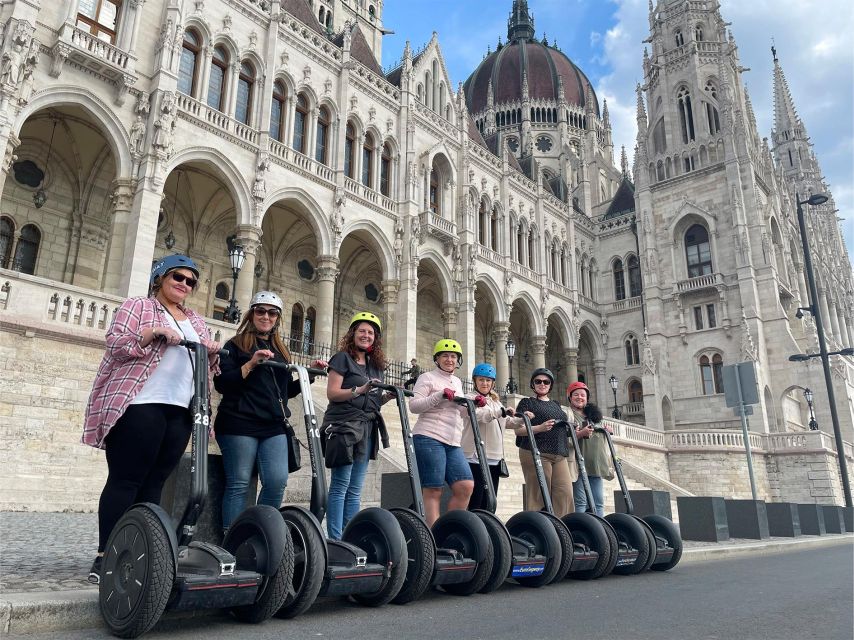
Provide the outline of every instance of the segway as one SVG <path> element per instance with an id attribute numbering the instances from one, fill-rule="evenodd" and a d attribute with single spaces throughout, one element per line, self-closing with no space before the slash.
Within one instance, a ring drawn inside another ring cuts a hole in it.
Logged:
<path id="1" fill-rule="evenodd" d="M 594 500 L 578 438 L 573 424 L 567 423 L 567 428 L 573 441 L 576 460 L 579 468 L 579 474 L 587 499 L 587 515 L 593 515 L 606 524 L 612 546 L 613 554 L 610 571 L 622 575 L 629 575 L 641 572 L 647 564 L 650 554 L 650 541 L 643 525 L 633 515 L 614 513 L 602 518 L 595 514 Z"/>
<path id="2" fill-rule="evenodd" d="M 424 505 L 405 397 L 413 397 L 413 392 L 392 385 L 376 384 L 375 386 L 394 394 L 398 406 L 410 485 L 413 501 L 412 508 L 394 508 L 390 510 L 397 519 L 406 539 L 409 563 L 403 586 L 392 603 L 403 604 L 419 599 L 430 586 L 441 586 L 446 593 L 466 596 L 479 592 L 491 577 L 495 558 L 490 535 L 483 520 L 474 513 L 463 510 L 450 511 L 441 516 L 430 529 L 426 522 Z"/>
<path id="3" fill-rule="evenodd" d="M 318 597 L 349 596 L 358 603 L 369 606 L 380 606 L 387 603 L 398 593 L 405 577 L 407 566 L 406 542 L 395 517 L 388 511 L 378 508 L 367 508 L 355 515 L 343 531 L 342 540 L 327 540 L 320 525 L 326 512 L 328 492 L 319 432 L 309 379 L 309 375 L 326 375 L 325 371 L 267 360 L 259 365 L 285 369 L 298 374 L 312 477 L 310 509 L 290 504 L 280 508 L 281 518 L 287 526 L 294 544 L 294 573 L 286 598 L 275 616 L 282 618 L 293 618 L 308 609 Z M 293 446 L 300 446 L 293 440 Z"/>
<path id="4" fill-rule="evenodd" d="M 650 546 L 649 558 L 640 571 L 651 569 L 657 571 L 666 571 L 676 566 L 681 558 L 683 547 L 683 542 L 678 529 L 672 521 L 666 517 L 655 514 L 643 517 L 635 516 L 632 500 L 623 475 L 621 465 L 614 446 L 611 435 L 607 430 L 601 427 L 594 427 L 594 431 L 602 433 L 606 439 L 626 508 L 626 514 L 611 514 L 615 516 L 628 515 L 637 520 L 644 529 Z"/>
<path id="5" fill-rule="evenodd" d="M 457 397 L 454 401 L 466 406 L 473 433 L 473 439 L 486 495 L 486 509 L 473 510 L 487 527 L 495 552 L 495 561 L 490 578 L 479 593 L 489 593 L 500 587 L 507 578 L 512 578 L 521 586 L 538 587 L 563 579 L 569 568 L 569 562 L 564 563 L 564 550 L 567 540 L 571 559 L 571 537 L 568 529 L 559 519 L 545 512 L 525 511 L 516 514 L 509 519 L 506 526 L 494 515 L 497 508 L 497 497 L 489 470 L 473 399 Z"/>
<path id="6" fill-rule="evenodd" d="M 613 568 L 612 559 L 615 554 L 613 550 L 616 546 L 616 535 L 608 523 L 589 513 L 574 513 L 568 514 L 559 519 L 554 514 L 554 510 L 543 468 L 541 456 L 529 417 L 521 414 L 530 441 L 535 473 L 544 503 L 543 513 L 548 514 L 566 527 L 568 536 L 560 535 L 564 559 L 564 566 L 556 577 L 556 581 L 566 577 L 581 579 L 595 579 L 608 574 Z"/>
<path id="7" fill-rule="evenodd" d="M 123 638 L 136 638 L 152 628 L 166 610 L 228 609 L 240 620 L 257 624 L 272 617 L 285 600 L 293 572 L 293 546 L 288 529 L 275 509 L 269 506 L 252 506 L 243 511 L 229 528 L 221 546 L 193 540 L 198 519 L 203 509 L 207 493 L 210 404 L 207 348 L 199 343 L 182 341 L 181 345 L 189 350 L 193 366 L 194 390 L 192 404 L 191 491 L 181 522 L 177 525 L 159 505 L 144 502 L 132 506 L 117 523 L 106 544 L 99 589 L 99 605 L 102 616 L 113 634 Z"/>

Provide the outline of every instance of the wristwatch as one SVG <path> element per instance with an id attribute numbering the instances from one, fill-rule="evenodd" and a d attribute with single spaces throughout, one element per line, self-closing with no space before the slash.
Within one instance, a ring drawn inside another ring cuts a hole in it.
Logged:
<path id="1" fill-rule="evenodd" d="M 351 394 L 353 398 L 357 397 L 360 395 L 357 391 L 357 387 L 352 387 L 351 390 Z"/>

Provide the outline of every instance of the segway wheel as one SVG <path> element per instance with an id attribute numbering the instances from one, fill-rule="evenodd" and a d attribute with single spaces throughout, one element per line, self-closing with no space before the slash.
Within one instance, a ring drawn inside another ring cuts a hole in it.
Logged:
<path id="1" fill-rule="evenodd" d="M 322 586 L 325 568 L 325 542 L 315 523 L 311 521 L 309 516 L 297 510 L 285 509 L 280 512 L 288 528 L 293 546 L 294 569 L 284 602 L 275 614 L 276 617 L 287 619 L 294 618 L 307 610 L 315 601 Z"/>
<path id="2" fill-rule="evenodd" d="M 401 528 L 394 516 L 387 510 L 376 508 L 369 508 L 360 512 L 349 522 L 342 535 L 342 539 L 364 550 L 367 555 L 367 562 L 390 567 L 389 575 L 380 589 L 372 594 L 353 594 L 351 599 L 360 604 L 373 607 L 385 605 L 395 597 L 403 585 L 408 567 L 406 544 Z"/>
<path id="3" fill-rule="evenodd" d="M 570 531 L 564 522 L 552 514 L 542 511 L 542 512 L 551 522 L 560 540 L 561 548 L 561 561 L 560 566 L 551 583 L 555 583 L 564 580 L 571 568 L 574 555 L 573 540 Z"/>
<path id="4" fill-rule="evenodd" d="M 585 545 L 598 554 L 598 559 L 593 568 L 580 571 L 572 572 L 569 577 L 577 579 L 588 580 L 600 578 L 609 571 L 609 566 L 613 569 L 611 556 L 616 554 L 616 537 L 612 546 L 606 526 L 592 515 L 585 513 L 572 513 L 566 515 L 561 519 L 569 530 L 574 541 Z"/>
<path id="5" fill-rule="evenodd" d="M 649 570 L 656 560 L 657 552 L 657 540 L 650 526 L 644 520 L 640 519 L 641 524 L 642 524 L 647 537 L 650 551 L 648 559 L 642 570 L 642 572 Z"/>
<path id="6" fill-rule="evenodd" d="M 660 571 L 666 571 L 671 569 L 677 565 L 681 558 L 683 549 L 683 542 L 678 529 L 674 523 L 665 517 L 657 515 L 651 515 L 643 518 L 650 526 L 656 536 L 664 539 L 673 550 L 671 558 L 665 562 L 656 563 L 651 566 L 651 570 Z"/>
<path id="7" fill-rule="evenodd" d="M 403 585 L 390 602 L 397 604 L 406 604 L 420 598 L 429 587 L 431 582 L 436 560 L 436 548 L 430 531 L 425 522 L 413 512 L 405 509 L 394 509 L 392 513 L 399 524 L 405 540 L 407 555 L 407 565 Z"/>
<path id="8" fill-rule="evenodd" d="M 634 575 L 641 572 L 648 561 L 650 552 L 646 528 L 632 515 L 621 513 L 613 513 L 604 517 L 614 528 L 620 541 L 637 551 L 637 558 L 632 564 L 617 566 L 612 571 L 619 575 Z"/>
<path id="9" fill-rule="evenodd" d="M 514 578 L 518 584 L 528 587 L 540 587 L 552 582 L 560 569 L 562 561 L 561 541 L 555 528 L 544 513 L 533 511 L 526 511 L 515 514 L 508 520 L 507 525 L 508 530 L 512 536 L 523 540 L 534 546 L 536 554 L 545 557 L 545 565 L 543 573 L 537 576 L 519 577 Z"/>
<path id="10" fill-rule="evenodd" d="M 280 560 L 272 573 L 265 576 L 254 603 L 244 606 L 232 607 L 231 611 L 238 620 L 246 623 L 257 624 L 272 618 L 285 602 L 292 582 L 294 569 L 294 548 L 292 539 L 287 527 L 277 527 L 276 535 L 282 537 L 283 549 Z M 223 542 L 223 548 L 235 556 L 237 569 L 265 574 L 265 566 L 270 552 L 268 536 L 271 532 L 263 530 L 261 522 L 238 519 L 230 528 Z M 274 516 L 278 517 L 272 507 L 263 507 L 270 510 Z"/>
<path id="11" fill-rule="evenodd" d="M 99 603 L 101 614 L 113 635 L 123 638 L 136 638 L 150 630 L 160 618 L 166 607 L 175 578 L 175 564 L 168 533 L 160 519 L 145 505 L 134 507 L 125 513 L 116 525 L 107 543 L 103 561 L 99 593 Z"/>
<path id="12" fill-rule="evenodd" d="M 483 594 L 490 593 L 498 589 L 505 581 L 510 572 L 513 556 L 511 541 L 504 526 L 495 515 L 486 511 L 478 510 L 474 512 L 481 520 L 487 529 L 495 554 L 492 570 L 485 584 L 478 592 Z"/>
<path id="13" fill-rule="evenodd" d="M 476 593 L 485 585 L 491 574 L 495 556 L 487 530 L 481 519 L 471 512 L 460 510 L 454 510 L 446 513 L 437 520 L 432 529 L 438 548 L 456 549 L 466 558 L 477 560 L 477 567 L 472 578 L 467 582 L 443 585 L 443 589 L 449 594 L 467 596 Z"/>

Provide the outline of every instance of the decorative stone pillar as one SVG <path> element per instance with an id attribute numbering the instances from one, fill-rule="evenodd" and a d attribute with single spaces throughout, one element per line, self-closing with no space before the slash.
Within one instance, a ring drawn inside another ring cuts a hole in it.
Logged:
<path id="1" fill-rule="evenodd" d="M 139 296 L 147 293 L 152 261 L 154 257 L 154 250 L 160 206 L 162 199 L 163 182 L 150 175 L 157 172 L 157 163 L 152 162 L 147 165 L 147 172 L 138 182 L 127 224 L 122 255 L 122 267 L 118 295 L 125 297 Z"/>
<path id="2" fill-rule="evenodd" d="M 240 62 L 234 61 L 229 65 L 228 70 L 224 77 L 224 85 L 223 89 L 226 93 L 227 103 L 226 102 L 225 114 L 233 118 L 236 110 L 237 92 L 240 68 Z"/>
<path id="3" fill-rule="evenodd" d="M 849 330 L 846 318 L 844 314 L 844 300 L 840 300 L 840 305 L 837 306 L 837 313 L 839 328 L 839 340 L 843 347 L 854 346 L 848 340 Z"/>
<path id="4" fill-rule="evenodd" d="M 443 337 L 448 337 L 456 339 L 457 331 L 457 321 L 458 311 L 456 303 L 445 303 L 442 308 L 444 324 L 444 330 Z"/>
<path id="5" fill-rule="evenodd" d="M 828 299 L 825 291 L 822 288 L 818 293 L 819 302 L 821 310 L 824 331 L 828 334 L 833 334 L 830 318 L 830 313 Z"/>
<path id="6" fill-rule="evenodd" d="M 384 350 L 387 358 L 391 360 L 404 361 L 408 361 L 408 354 L 397 351 L 396 335 L 398 332 L 398 320 L 397 316 L 398 308 L 398 295 L 400 287 L 400 281 L 393 279 L 381 281 L 383 306 L 383 340 Z"/>
<path id="7" fill-rule="evenodd" d="M 5 186 L 6 179 L 14 164 L 17 160 L 17 156 L 14 152 L 21 143 L 20 139 L 11 131 L 9 130 L 7 138 L 2 166 L 2 173 L 0 173 L 0 193 L 3 193 Z M 7 127 L 3 127 L 5 130 Z"/>
<path id="8" fill-rule="evenodd" d="M 457 327 L 456 333 L 457 339 L 460 343 L 464 354 L 463 366 L 459 372 L 460 377 L 468 377 L 468 372 L 470 372 L 476 363 L 477 357 L 475 343 L 475 306 L 474 297 L 472 293 L 470 299 L 458 304 Z"/>
<path id="9" fill-rule="evenodd" d="M 107 237 L 107 233 L 98 220 L 89 216 L 81 216 L 81 224 L 76 239 L 78 243 L 75 264 L 71 284 L 88 289 L 96 289 L 100 286 L 104 253 Z"/>
<path id="10" fill-rule="evenodd" d="M 245 262 L 238 276 L 235 292 L 235 297 L 238 307 L 244 314 L 248 311 L 255 285 L 255 269 L 257 253 L 261 246 L 262 229 L 253 225 L 239 225 L 237 231 L 235 241 L 242 246 L 245 252 Z"/>
<path id="11" fill-rule="evenodd" d="M 547 366 L 545 357 L 546 343 L 546 335 L 533 335 L 531 341 L 531 348 L 533 359 L 533 368 L 546 368 Z"/>
<path id="12" fill-rule="evenodd" d="M 499 391 L 504 389 L 508 383 L 509 375 L 509 359 L 506 351 L 506 347 L 509 336 L 510 322 L 496 322 L 494 325 L 493 339 L 495 344 L 495 358 L 497 374 L 496 387 Z"/>
<path id="13" fill-rule="evenodd" d="M 828 300 L 829 312 L 829 319 L 833 334 L 837 341 L 841 341 L 842 335 L 840 332 L 840 328 L 838 318 L 838 309 L 835 300 L 831 299 Z"/>
<path id="14" fill-rule="evenodd" d="M 578 380 L 578 371 L 577 367 L 578 355 L 578 348 L 569 348 L 564 351 L 565 366 L 567 370 L 567 373 L 569 384 Z"/>
<path id="15" fill-rule="evenodd" d="M 125 240 L 128 230 L 128 224 L 133 206 L 135 181 L 131 178 L 121 178 L 114 181 L 112 185 L 111 204 L 111 218 L 112 222 L 108 244 L 105 264 L 103 284 L 103 292 L 113 294 L 119 294 L 122 275 L 124 268 L 124 256 Z"/>
<path id="16" fill-rule="evenodd" d="M 394 352 L 398 354 L 403 361 L 407 361 L 417 353 L 417 290 L 418 286 L 417 277 L 417 258 L 412 269 L 407 269 L 407 262 L 403 263 L 401 285 L 398 292 L 398 307 L 395 312 L 396 316 L 394 332 L 395 337 Z"/>
<path id="17" fill-rule="evenodd" d="M 591 398 L 601 406 L 606 406 L 612 403 L 612 393 L 610 387 L 607 383 L 605 376 L 606 372 L 604 360 L 594 360 L 594 367 L 595 387 L 592 391 Z M 587 383 L 589 387 L 591 382 L 588 379 Z"/>
<path id="18" fill-rule="evenodd" d="M 339 273 L 339 262 L 336 256 L 325 255 L 318 257 L 318 266 L 316 270 L 318 283 L 318 297 L 316 343 L 332 346 L 333 312 L 334 301 L 335 283 Z"/>

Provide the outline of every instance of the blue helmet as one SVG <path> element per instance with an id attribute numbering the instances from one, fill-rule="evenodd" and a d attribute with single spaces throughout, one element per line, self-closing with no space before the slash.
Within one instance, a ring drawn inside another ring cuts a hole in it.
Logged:
<path id="1" fill-rule="evenodd" d="M 488 363 L 478 363 L 474 368 L 472 372 L 472 377 L 478 376 L 488 378 L 494 380 L 497 378 L 496 368 L 492 365 Z"/>
<path id="2" fill-rule="evenodd" d="M 161 277 L 173 270 L 180 268 L 185 268 L 193 272 L 198 280 L 199 274 L 199 269 L 192 259 L 187 256 L 179 254 L 173 254 L 162 258 L 155 262 L 152 268 L 150 278 L 150 285 L 154 284 L 156 278 Z"/>

